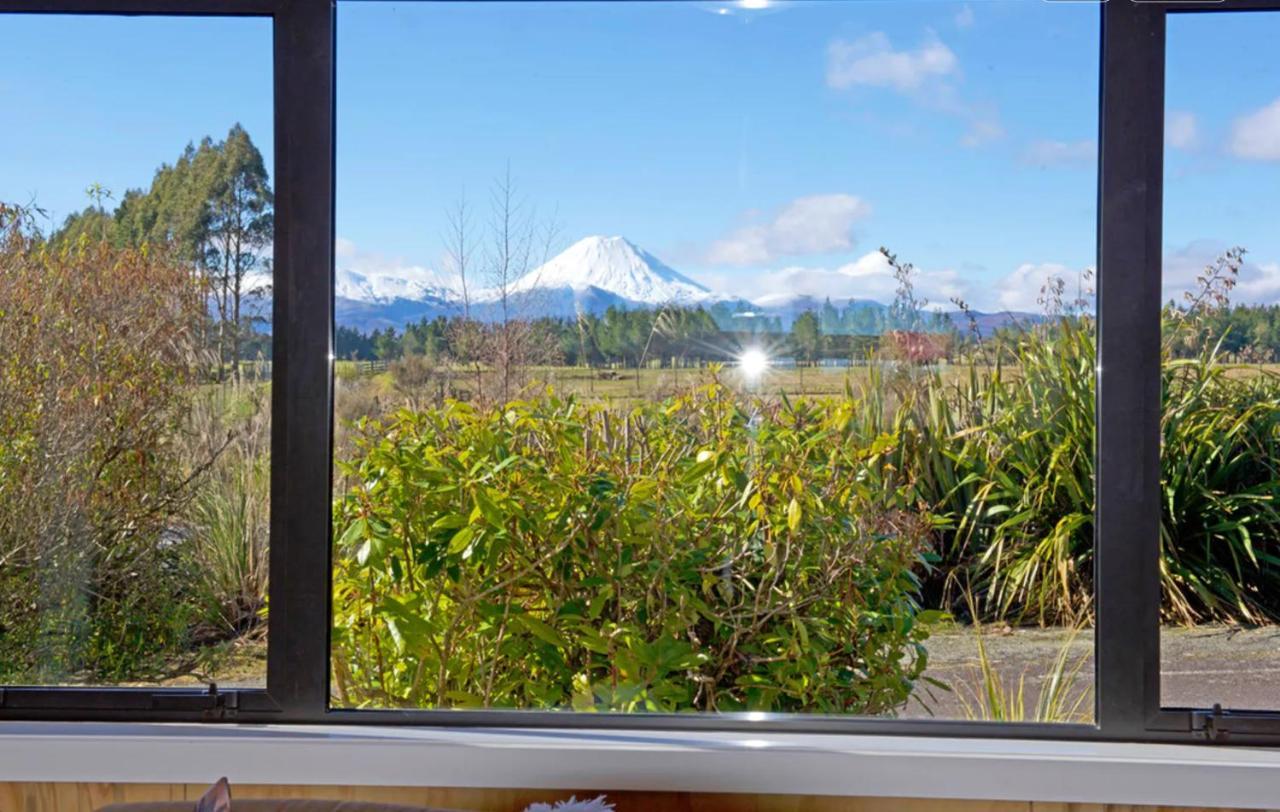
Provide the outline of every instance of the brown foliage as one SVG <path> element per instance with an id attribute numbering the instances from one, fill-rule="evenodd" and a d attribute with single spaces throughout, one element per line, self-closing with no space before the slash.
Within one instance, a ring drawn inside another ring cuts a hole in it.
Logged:
<path id="1" fill-rule="evenodd" d="M 53 250 L 28 228 L 21 210 L 0 206 L 0 380 L 0 570 L 8 576 L 26 572 L 36 582 L 20 607 L 5 606 L 6 613 L 62 614 L 69 605 L 111 599 L 118 571 L 138 564 L 129 549 L 142 539 L 155 539 L 186 489 L 171 445 L 191 380 L 195 329 L 202 309 L 198 285 L 186 269 L 159 250 L 118 249 L 86 238 Z"/>

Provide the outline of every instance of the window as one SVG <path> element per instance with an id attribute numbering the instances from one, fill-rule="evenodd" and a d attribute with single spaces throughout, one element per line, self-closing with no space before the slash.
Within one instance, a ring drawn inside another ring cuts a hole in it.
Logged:
<path id="1" fill-rule="evenodd" d="M 1278 518 L 1274 508 L 1280 391 L 1275 382 L 1276 259 L 1280 252 L 1274 225 L 1278 209 L 1274 193 L 1280 180 L 1280 70 L 1265 54 L 1280 31 L 1280 14 L 1260 12 L 1223 15 L 1172 15 L 1168 23 L 1164 219 L 1164 395 L 1162 475 L 1166 503 L 1162 533 L 1162 703 L 1171 707 L 1280 708 L 1280 683 L 1275 678 L 1273 623 L 1276 617 Z M 1228 81 L 1234 89 L 1229 95 L 1214 91 Z"/>
<path id="2" fill-rule="evenodd" d="M 265 685 L 270 442 L 272 177 L 271 30 L 265 19 L 63 17 L 6 15 L 3 26 L 10 71 L 0 97 L 23 121 L 0 136 L 5 254 L 0 276 L 0 344 L 5 347 L 0 393 L 0 683 L 46 685 L 199 685 L 209 682 Z"/>
<path id="3" fill-rule="evenodd" d="M 101 236 L 129 188 L 149 192 L 154 169 L 206 132 L 218 148 L 238 119 L 258 151 L 270 191 L 271 239 L 251 254 L 271 283 L 270 303 L 228 321 L 203 292 L 188 304 L 217 350 L 182 397 L 213 399 L 237 377 L 269 403 L 270 449 L 252 449 L 266 471 L 271 583 L 265 681 L 209 658 L 185 685 L 125 671 L 94 675 L 31 658 L 33 679 L 6 660 L 0 717 L 811 730 L 1144 740 L 1275 742 L 1280 719 L 1207 686 L 1189 690 L 1160 661 L 1169 556 L 1195 534 L 1162 539 L 1163 468 L 1181 461 L 1162 444 L 1162 306 L 1177 247 L 1202 236 L 1268 243 L 1260 214 L 1220 217 L 1193 177 L 1198 94 L 1231 116 L 1266 118 L 1265 63 L 1240 91 L 1225 61 L 1194 68 L 1240 21 L 1233 11 L 1280 11 L 1277 1 L 1059 3 L 339 3 L 268 0 L 9 0 L 0 27 L 29 66 L 62 55 L 27 86 L 6 78 L 2 93 L 38 125 L 4 135 L 5 295 L 18 302 L 59 300 L 59 316 L 76 328 L 124 314 L 156 330 L 177 308 L 160 283 L 84 289 L 107 265 L 94 259 L 50 286 L 25 262 L 74 209 L 78 246 L 126 252 Z M 66 613 L 5 607 L 3 646 L 14 647 L 14 623 L 74 630 L 35 645 L 93 640 L 77 622 L 105 596 L 84 591 L 90 558 L 2 563 L 0 581 Z M 82 37 L 99 25 L 114 68 L 146 64 L 138 36 L 178 50 L 191 71 L 150 72 L 143 92 L 112 86 L 66 111 L 31 89 L 81 65 L 58 99 L 101 81 Z M 120 595 L 184 610 L 201 606 L 215 578 L 179 577 L 175 594 L 147 586 L 169 569 L 124 567 Z M 39 332 L 7 316 L 3 327 L 33 349 L 5 355 L 5 374 L 40 382 L 21 358 L 77 358 L 73 332 Z M 148 563 L 186 548 L 196 522 L 185 503 L 151 525 L 129 524 L 116 536 L 147 543 Z M 11 395 L 0 465 L 20 460 L 45 412 Z M 150 247 L 138 266 L 191 285 L 214 266 L 208 253 L 171 265 Z M 165 416 L 187 426 L 199 410 L 171 405 L 128 413 L 111 425 L 140 432 Z M 192 472 L 200 459 L 164 442 L 130 462 L 150 476 L 163 452 Z M 1221 487 L 1209 495 L 1267 514 L 1274 495 Z M 39 500 L 83 502 L 90 492 L 72 482 L 33 490 Z M 14 220 L 32 192 L 54 207 L 57 221 Z M 100 341 L 133 359 L 149 348 L 99 324 Z M 1266 130 L 1246 145 L 1255 179 L 1270 171 Z M 7 502 L 2 520 L 88 516 L 82 511 L 31 512 Z M 125 473 L 116 492 L 139 500 L 141 476 Z M 46 155 L 66 146 L 68 161 L 12 160 L 12 154 Z M 1266 588 L 1241 576 L 1226 592 Z M 1265 391 L 1243 408 L 1270 409 Z"/>
<path id="4" fill-rule="evenodd" d="M 779 712 L 1058 722 L 1092 721 L 1092 476 L 1098 16 L 1089 6 L 1018 3 L 673 3 L 339 4 L 333 700 L 350 707 L 570 709 L 621 712 Z"/>

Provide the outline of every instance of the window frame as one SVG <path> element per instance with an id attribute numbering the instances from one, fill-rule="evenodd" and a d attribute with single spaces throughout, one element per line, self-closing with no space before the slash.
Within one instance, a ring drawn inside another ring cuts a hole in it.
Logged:
<path id="1" fill-rule="evenodd" d="M 0 720 L 176 721 L 429 726 L 757 731 L 1152 742 L 1224 741 L 1280 745 L 1280 714 L 1161 707 L 1159 686 L 1160 350 L 1165 24 L 1168 13 L 1280 11 L 1280 0 L 1100 0 L 1097 250 L 1098 363 L 1095 442 L 1095 719 L 1093 724 L 1014 723 L 759 713 L 695 714 L 590 714 L 547 711 L 359 710 L 330 707 L 333 355 L 334 348 L 335 0 L 0 0 L 0 25 L 7 13 L 269 17 L 273 21 L 275 202 L 272 423 L 270 493 L 270 605 L 266 688 L 230 690 L 0 686 Z"/>

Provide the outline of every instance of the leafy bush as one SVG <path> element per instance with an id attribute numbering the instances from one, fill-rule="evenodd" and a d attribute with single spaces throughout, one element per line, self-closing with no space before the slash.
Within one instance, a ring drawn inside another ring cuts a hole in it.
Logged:
<path id="1" fill-rule="evenodd" d="M 948 580 L 947 603 L 958 603 L 963 590 L 972 590 L 980 613 L 992 618 L 1074 625 L 1092 621 L 1095 334 L 1091 319 L 1061 319 L 1009 337 L 1004 353 L 1013 363 L 974 364 L 958 382 L 949 384 L 939 372 L 928 373 L 906 400 L 906 406 L 872 421 L 875 426 L 893 420 L 901 439 L 895 464 L 912 473 L 918 495 L 945 522 L 940 529 L 940 577 Z M 1167 358 L 1163 363 L 1161 573 L 1163 589 L 1162 613 L 1167 620 L 1188 623 L 1204 620 L 1263 622 L 1280 618 L 1280 477 L 1280 378 L 1265 369 L 1236 370 L 1221 361 L 1218 346 L 1201 338 L 1191 342 L 1201 348 L 1195 357 Z"/>
<path id="2" fill-rule="evenodd" d="M 1081 319 L 1062 319 L 1014 334 L 995 349 L 997 358 L 977 360 L 956 383 L 948 384 L 936 371 L 928 381 L 923 407 L 916 409 L 911 424 L 919 441 L 907 447 L 915 454 L 900 463 L 918 474 L 920 496 L 949 522 L 942 545 L 949 603 L 958 603 L 965 589 L 977 593 L 976 605 L 986 616 L 1072 625 L 1092 618 L 1094 378 L 1096 366 L 1092 323 Z"/>
<path id="3" fill-rule="evenodd" d="M 1206 619 L 1259 623 L 1280 618 L 1280 421 L 1280 380 L 1270 371 L 1253 372 L 1243 378 L 1217 360 L 1218 346 L 1210 346 L 1200 357 L 1167 361 L 1163 370 L 1161 573 L 1166 617 L 1188 623 Z"/>
<path id="4" fill-rule="evenodd" d="M 926 665 L 925 641 L 933 614 L 919 609 L 917 573 L 927 569 L 928 518 L 910 498 L 911 485 L 884 463 L 898 441 L 893 435 L 860 436 L 851 400 L 778 404 L 738 398 L 717 382 L 665 403 L 645 403 L 626 412 L 547 395 L 489 410 L 450 400 L 440 409 L 400 412 L 383 421 L 361 421 L 358 456 L 340 466 L 352 486 L 335 501 L 337 565 L 333 662 L 336 688 L 341 703 L 382 706 L 565 708 L 632 711 L 737 710 L 885 713 L 905 703 Z"/>
<path id="5" fill-rule="evenodd" d="M 189 390 L 193 333 L 202 302 L 188 272 L 161 252 L 118 249 L 83 238 L 55 251 L 29 231 L 20 210 L 0 206 L 0 397 L 0 579 L 3 625 L 0 629 L 0 662 L 14 679 L 65 680 L 87 673 L 111 679 L 143 671 L 150 658 L 181 641 L 186 609 L 173 600 L 174 591 L 190 580 L 164 536 L 168 520 L 185 496 L 185 481 L 173 444 Z"/>

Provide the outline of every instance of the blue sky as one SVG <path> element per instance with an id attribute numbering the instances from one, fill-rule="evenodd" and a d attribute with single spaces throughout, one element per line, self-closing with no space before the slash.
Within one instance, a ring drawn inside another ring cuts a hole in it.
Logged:
<path id="1" fill-rule="evenodd" d="M 872 253 L 882 243 L 921 268 L 920 290 L 936 303 L 958 294 L 984 308 L 1032 308 L 1046 274 L 1074 275 L 1093 262 L 1095 247 L 1098 11 L 1093 5 L 1032 0 L 802 2 L 748 9 L 739 2 L 589 4 L 341 3 L 338 15 L 338 226 L 340 267 L 400 275 L 441 268 L 446 212 L 465 192 L 482 222 L 491 184 L 509 166 L 524 200 L 544 219 L 556 218 L 562 244 L 590 234 L 620 234 L 717 290 L 755 295 L 785 290 L 887 298 L 893 284 Z M 0 18 L 0 49 L 10 67 L 0 77 L 2 109 L 25 111 L 21 126 L 0 129 L 0 198 L 39 202 L 60 217 L 84 204 L 84 187 L 95 180 L 118 192 L 147 183 L 157 164 L 172 160 L 186 142 L 242 122 L 271 159 L 271 30 L 264 20 L 10 17 Z M 1222 246 L 1239 243 L 1251 249 L 1243 297 L 1280 301 L 1280 70 L 1269 50 L 1280 37 L 1280 15 L 1220 14 L 1170 20 L 1165 248 L 1171 294 Z"/>

